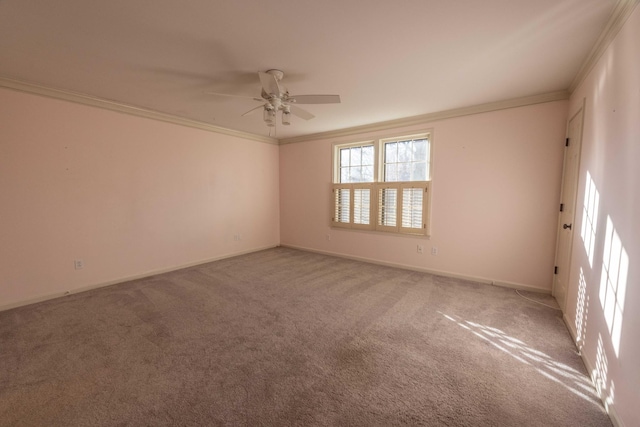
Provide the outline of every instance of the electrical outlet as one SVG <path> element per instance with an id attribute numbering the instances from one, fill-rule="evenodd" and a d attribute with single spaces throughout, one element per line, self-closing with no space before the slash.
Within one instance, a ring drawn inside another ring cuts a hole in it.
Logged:
<path id="1" fill-rule="evenodd" d="M 331 236 L 330 234 L 327 234 L 325 235 L 326 241 L 331 241 Z"/>
<path id="2" fill-rule="evenodd" d="M 434 247 L 431 248 L 431 254 L 435 256 L 437 256 L 439 252 L 438 248 L 434 246 Z"/>
<path id="3" fill-rule="evenodd" d="M 74 260 L 74 267 L 76 270 L 80 270 L 84 268 L 84 261 L 81 259 L 78 259 Z"/>
<path id="4" fill-rule="evenodd" d="M 419 254 L 423 254 L 423 245 L 418 244 L 417 247 L 417 253 Z"/>

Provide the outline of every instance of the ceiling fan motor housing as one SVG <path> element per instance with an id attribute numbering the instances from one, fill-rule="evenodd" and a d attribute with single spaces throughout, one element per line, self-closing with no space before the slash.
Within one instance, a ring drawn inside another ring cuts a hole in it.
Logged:
<path id="1" fill-rule="evenodd" d="M 284 72 L 280 70 L 276 69 L 271 69 L 265 72 L 272 75 L 276 78 L 276 80 L 280 81 L 282 80 L 284 76 Z"/>

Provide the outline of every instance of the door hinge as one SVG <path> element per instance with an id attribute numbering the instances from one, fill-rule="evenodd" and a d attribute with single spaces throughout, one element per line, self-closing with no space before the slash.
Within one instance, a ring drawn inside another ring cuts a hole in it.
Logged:
<path id="1" fill-rule="evenodd" d="M 554 269 L 554 275 L 557 275 L 558 273 L 558 266 L 555 266 Z"/>
<path id="2" fill-rule="evenodd" d="M 569 138 L 566 138 L 565 145 L 567 147 L 569 146 L 570 140 Z"/>
<path id="3" fill-rule="evenodd" d="M 560 205 L 560 212 L 563 212 L 564 210 L 564 205 L 562 202 Z"/>

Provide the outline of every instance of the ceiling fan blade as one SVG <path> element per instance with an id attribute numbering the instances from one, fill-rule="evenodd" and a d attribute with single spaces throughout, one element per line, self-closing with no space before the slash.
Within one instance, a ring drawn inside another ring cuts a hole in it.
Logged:
<path id="1" fill-rule="evenodd" d="M 263 72 L 258 72 L 262 87 L 264 91 L 268 94 L 279 95 L 283 92 L 275 76 L 271 74 Z"/>
<path id="2" fill-rule="evenodd" d="M 246 112 L 241 115 L 243 117 L 248 115 L 259 109 L 264 108 L 263 104 L 262 106 L 261 104 L 260 106 L 253 108 L 250 110 Z"/>
<path id="3" fill-rule="evenodd" d="M 289 105 L 291 113 L 305 120 L 309 120 L 314 118 L 315 116 L 307 111 L 301 108 L 295 106 L 293 105 Z"/>
<path id="4" fill-rule="evenodd" d="M 298 104 L 321 104 L 340 103 L 341 101 L 339 95 L 298 95 L 294 96 L 290 96 L 289 99 L 290 102 L 294 102 Z"/>
<path id="5" fill-rule="evenodd" d="M 237 98 L 248 99 L 250 99 L 255 101 L 264 102 L 265 102 L 265 100 L 261 98 L 251 97 L 252 96 L 236 95 L 219 93 L 206 91 L 204 93 L 208 95 Z"/>

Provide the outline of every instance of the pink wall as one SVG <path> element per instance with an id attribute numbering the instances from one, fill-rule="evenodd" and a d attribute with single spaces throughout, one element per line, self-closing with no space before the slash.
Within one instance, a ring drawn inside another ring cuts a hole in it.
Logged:
<path id="1" fill-rule="evenodd" d="M 0 308 L 83 288 L 276 245 L 279 241 L 278 146 L 271 145 L 18 92 L 0 88 Z M 73 270 L 76 257 L 85 260 L 84 270 Z M 234 240 L 234 234 L 241 234 L 241 241 Z"/>
<path id="2" fill-rule="evenodd" d="M 547 290 L 551 289 L 562 160 L 567 117 L 567 100 L 449 119 L 375 135 L 388 136 L 401 135 L 413 130 L 434 129 L 434 150 L 431 239 L 408 237 L 377 232 L 364 232 L 330 228 L 331 151 L 333 142 L 358 142 L 373 135 L 360 135 L 284 145 L 280 151 L 280 180 L 281 244 L 423 269 L 432 270 Z M 416 244 L 424 244 L 424 254 L 417 254 Z M 431 246 L 439 247 L 439 256 L 431 255 Z"/>
<path id="3" fill-rule="evenodd" d="M 635 304 L 640 303 L 640 39 L 640 7 L 636 7 L 628 21 L 585 80 L 572 95 L 570 102 L 571 115 L 586 101 L 576 223 L 579 233 L 575 233 L 572 251 L 571 277 L 568 292 L 567 322 L 582 349 L 583 356 L 604 399 L 610 403 L 613 414 L 627 426 L 640 426 L 640 360 L 640 312 Z M 585 219 L 585 211 L 595 213 L 595 225 L 592 231 Z M 597 194 L 597 203 L 585 202 L 585 189 L 592 189 L 591 194 Z M 594 238 L 594 246 L 584 243 L 590 232 Z"/>

